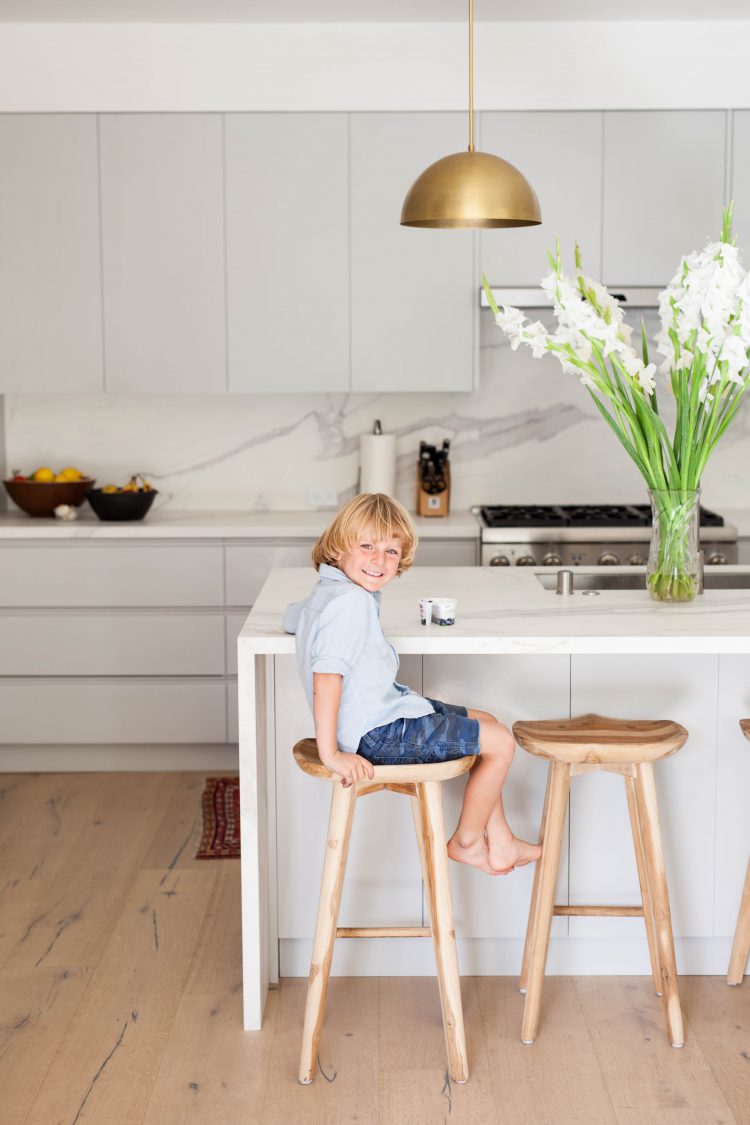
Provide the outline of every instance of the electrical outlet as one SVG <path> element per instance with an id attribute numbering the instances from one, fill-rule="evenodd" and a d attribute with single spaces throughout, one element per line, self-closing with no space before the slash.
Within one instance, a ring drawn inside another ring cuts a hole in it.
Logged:
<path id="1" fill-rule="evenodd" d="M 322 489 L 310 489 L 307 494 L 309 506 L 315 509 L 336 509 L 339 505 L 339 496 L 338 491 Z"/>

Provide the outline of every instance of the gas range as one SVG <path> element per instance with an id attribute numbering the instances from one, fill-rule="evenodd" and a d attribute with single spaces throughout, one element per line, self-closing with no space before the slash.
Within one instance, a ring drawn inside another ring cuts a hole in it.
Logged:
<path id="1" fill-rule="evenodd" d="M 649 504 L 630 505 L 502 505 L 473 508 L 481 523 L 482 565 L 505 566 L 645 565 L 648 557 L 651 522 L 651 509 Z M 714 512 L 701 507 L 700 521 L 702 546 L 707 565 L 723 565 L 737 562 L 737 530 Z"/>

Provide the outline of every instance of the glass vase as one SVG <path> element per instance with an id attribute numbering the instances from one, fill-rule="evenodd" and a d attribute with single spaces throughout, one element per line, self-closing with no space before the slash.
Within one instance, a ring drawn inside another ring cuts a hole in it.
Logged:
<path id="1" fill-rule="evenodd" d="M 655 490 L 649 492 L 653 517 L 650 549 L 647 567 L 647 587 L 652 599 L 663 602 L 685 602 L 694 599 L 699 589 L 699 506 L 700 490 L 687 490 L 675 491 Z"/>

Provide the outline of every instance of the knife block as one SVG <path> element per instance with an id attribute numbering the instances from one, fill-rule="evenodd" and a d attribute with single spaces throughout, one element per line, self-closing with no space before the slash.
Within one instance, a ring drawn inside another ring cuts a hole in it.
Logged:
<path id="1" fill-rule="evenodd" d="M 422 486 L 419 461 L 417 467 L 417 491 L 416 514 L 421 517 L 444 517 L 449 514 L 450 500 L 450 464 L 446 464 L 445 469 L 446 488 L 442 492 L 433 494 L 426 492 Z"/>

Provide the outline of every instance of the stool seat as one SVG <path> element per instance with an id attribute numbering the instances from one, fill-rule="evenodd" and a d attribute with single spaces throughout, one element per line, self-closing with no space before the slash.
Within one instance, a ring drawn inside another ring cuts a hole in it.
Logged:
<path id="1" fill-rule="evenodd" d="M 381 766 L 374 766 L 374 780 L 381 783 L 417 782 L 449 780 L 469 771 L 476 760 L 476 756 L 465 756 L 455 760 L 421 765 Z M 324 780 L 341 780 L 340 776 L 329 771 L 320 760 L 316 739 L 308 738 L 297 742 L 293 749 L 294 758 L 299 768 L 309 775 Z"/>
<path id="2" fill-rule="evenodd" d="M 547 759 L 574 764 L 627 764 L 657 761 L 676 752 L 683 746 L 688 737 L 688 731 L 678 723 L 667 720 L 629 720 L 615 719 L 592 713 L 569 719 L 545 721 L 516 722 L 512 727 L 516 740 L 528 752 Z"/>

